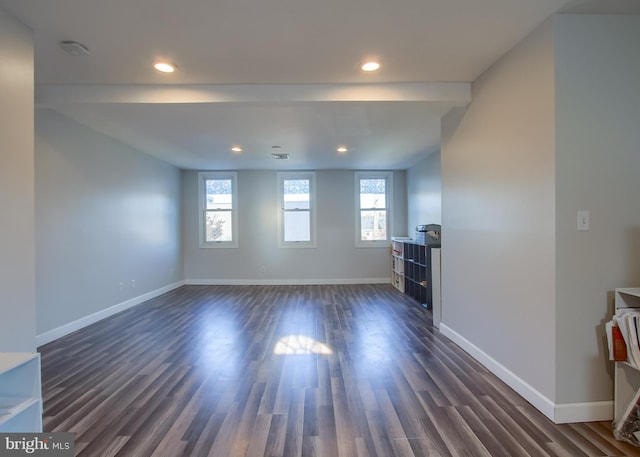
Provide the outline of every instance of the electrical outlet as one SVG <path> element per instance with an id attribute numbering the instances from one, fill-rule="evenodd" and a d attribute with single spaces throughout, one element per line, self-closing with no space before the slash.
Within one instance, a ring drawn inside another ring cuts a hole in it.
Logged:
<path id="1" fill-rule="evenodd" d="M 577 230 L 580 231 L 588 231 L 589 229 L 589 215 L 590 217 L 589 211 L 585 210 L 579 210 L 577 213 Z"/>
<path id="2" fill-rule="evenodd" d="M 119 290 L 122 291 L 124 290 L 124 284 L 123 282 L 119 282 Z"/>
<path id="3" fill-rule="evenodd" d="M 131 280 L 131 288 L 135 288 L 136 286 L 136 280 Z"/>

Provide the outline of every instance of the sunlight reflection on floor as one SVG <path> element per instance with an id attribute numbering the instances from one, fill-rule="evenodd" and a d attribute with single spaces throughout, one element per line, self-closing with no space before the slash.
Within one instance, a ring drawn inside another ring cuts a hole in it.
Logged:
<path id="1" fill-rule="evenodd" d="M 275 346 L 274 350 L 274 354 L 279 355 L 306 354 L 314 354 L 327 355 L 332 354 L 332 350 L 327 345 L 307 336 L 301 335 L 290 335 L 280 339 Z"/>

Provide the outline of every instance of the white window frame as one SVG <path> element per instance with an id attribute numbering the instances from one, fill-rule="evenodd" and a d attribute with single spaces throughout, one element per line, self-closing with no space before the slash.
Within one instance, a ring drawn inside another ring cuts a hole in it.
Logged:
<path id="1" fill-rule="evenodd" d="M 199 234 L 200 248 L 238 248 L 239 244 L 238 237 L 238 215 L 237 192 L 238 187 L 237 182 L 237 172 L 200 172 L 198 175 L 198 182 Z M 205 223 L 206 219 L 205 215 L 207 210 L 206 205 L 205 182 L 209 179 L 231 179 L 232 183 L 232 206 L 231 210 L 232 230 L 232 239 L 229 241 L 206 241 L 206 228 Z"/>
<path id="2" fill-rule="evenodd" d="M 278 202 L 277 207 L 278 213 L 277 217 L 278 233 L 278 248 L 316 248 L 316 192 L 315 188 L 316 176 L 315 172 L 278 172 L 277 176 L 278 184 Z M 309 204 L 310 222 L 310 241 L 285 241 L 284 238 L 284 181 L 293 179 L 309 179 L 309 184 L 310 200 Z"/>
<path id="3" fill-rule="evenodd" d="M 388 248 L 391 241 L 391 235 L 393 231 L 392 223 L 393 219 L 392 214 L 393 190 L 393 171 L 356 171 L 354 175 L 355 205 L 355 248 L 369 248 L 373 247 L 382 248 Z M 386 216 L 387 238 L 384 240 L 361 240 L 361 211 L 368 209 L 360 207 L 360 179 L 386 179 L 385 190 L 385 206 Z"/>

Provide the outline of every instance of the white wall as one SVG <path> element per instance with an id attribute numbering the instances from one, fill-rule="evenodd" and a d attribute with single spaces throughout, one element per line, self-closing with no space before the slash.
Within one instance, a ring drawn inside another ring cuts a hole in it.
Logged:
<path id="1" fill-rule="evenodd" d="M 640 16 L 613 16 L 561 15 L 556 18 L 556 47 L 557 191 L 557 401 L 563 403 L 612 400 L 611 364 L 606 360 L 603 323 L 611 311 L 611 291 L 617 287 L 640 287 Z M 577 210 L 590 210 L 590 230 L 578 232 L 576 226 Z"/>
<path id="2" fill-rule="evenodd" d="M 35 166 L 36 186 L 37 324 L 38 336 L 73 322 L 173 284 L 182 280 L 182 261 L 180 239 L 180 172 L 177 168 L 138 152 L 114 140 L 93 131 L 49 110 L 37 110 L 36 117 Z"/>
<path id="3" fill-rule="evenodd" d="M 197 171 L 182 171 L 183 245 L 185 261 L 185 278 L 187 282 L 214 283 L 308 283 L 369 282 L 390 281 L 390 255 L 388 247 L 380 248 L 355 248 L 355 221 L 354 172 L 346 170 L 316 170 L 317 216 L 317 249 L 277 248 L 277 171 L 246 171 L 238 172 L 239 242 L 239 249 L 200 249 L 198 237 Z M 406 182 L 405 171 L 394 172 L 394 232 L 406 232 Z"/>
<path id="4" fill-rule="evenodd" d="M 441 168 L 441 153 L 439 150 L 432 153 L 415 165 L 407 170 L 407 192 L 408 214 L 408 236 L 414 237 L 416 225 L 427 224 L 441 224 L 441 195 L 442 191 Z"/>
<path id="5" fill-rule="evenodd" d="M 557 422 L 611 418 L 612 380 L 611 363 L 607 361 L 603 324 L 612 312 L 612 289 L 640 285 L 640 182 L 637 175 L 640 168 L 640 92 L 636 86 L 640 78 L 640 16 L 559 15 L 544 25 L 502 59 L 473 85 L 473 102 L 466 111 L 451 112 L 444 120 L 442 158 L 443 190 L 443 331 L 468 349 Z M 577 210 L 590 210 L 590 231 L 577 231 Z"/>
<path id="6" fill-rule="evenodd" d="M 36 346 L 35 331 L 35 256 L 34 233 L 34 171 L 33 118 L 34 108 L 33 83 L 33 46 L 31 32 L 0 10 L 0 116 L 2 120 L 0 124 L 0 213 L 1 217 L 0 234 L 0 351 L 34 351 Z"/>
<path id="7" fill-rule="evenodd" d="M 553 40 L 552 21 L 548 21 L 495 64 L 473 84 L 472 102 L 466 110 L 457 110 L 444 117 L 442 125 L 442 319 L 441 330 L 479 358 L 545 413 L 552 414 L 556 395 L 555 272 L 555 153 Z"/>

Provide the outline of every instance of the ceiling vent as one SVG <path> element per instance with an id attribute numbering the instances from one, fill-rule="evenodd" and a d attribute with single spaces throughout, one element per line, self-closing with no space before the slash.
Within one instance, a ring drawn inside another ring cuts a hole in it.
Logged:
<path id="1" fill-rule="evenodd" d="M 276 160 L 288 160 L 289 158 L 289 154 L 280 152 L 278 152 L 282 150 L 282 146 L 278 145 L 273 145 L 272 148 L 272 157 Z"/>
<path id="2" fill-rule="evenodd" d="M 89 54 L 89 49 L 82 44 L 74 41 L 60 41 L 59 44 L 60 48 L 70 55 L 75 56 L 83 56 Z"/>

